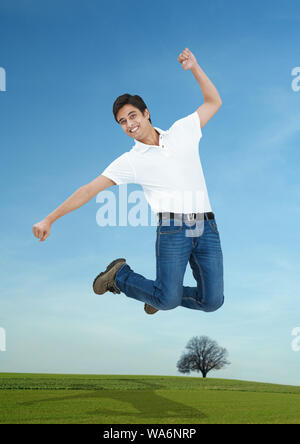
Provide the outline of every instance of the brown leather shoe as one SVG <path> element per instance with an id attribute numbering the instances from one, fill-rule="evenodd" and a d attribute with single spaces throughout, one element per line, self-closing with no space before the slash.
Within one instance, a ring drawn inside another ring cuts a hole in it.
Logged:
<path id="1" fill-rule="evenodd" d="M 100 295 L 105 293 L 105 292 L 109 291 L 120 294 L 121 293 L 115 283 L 115 277 L 118 270 L 122 265 L 126 263 L 126 260 L 123 258 L 118 258 L 110 263 L 107 267 L 105 271 L 100 273 L 94 280 L 93 285 L 93 289 L 95 293 Z"/>
<path id="2" fill-rule="evenodd" d="M 144 306 L 144 310 L 147 314 L 151 315 L 156 313 L 158 310 L 159 312 L 159 310 L 155 308 L 148 304 L 145 304 Z"/>

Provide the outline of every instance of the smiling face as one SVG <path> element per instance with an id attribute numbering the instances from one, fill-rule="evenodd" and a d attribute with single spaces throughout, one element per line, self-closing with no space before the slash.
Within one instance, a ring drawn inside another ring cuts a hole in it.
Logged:
<path id="1" fill-rule="evenodd" d="M 138 140 L 142 140 L 148 134 L 150 129 L 152 125 L 149 121 L 150 114 L 147 108 L 145 109 L 144 114 L 137 108 L 130 104 L 126 104 L 119 110 L 116 117 L 118 122 L 122 127 L 126 134 L 131 137 Z"/>

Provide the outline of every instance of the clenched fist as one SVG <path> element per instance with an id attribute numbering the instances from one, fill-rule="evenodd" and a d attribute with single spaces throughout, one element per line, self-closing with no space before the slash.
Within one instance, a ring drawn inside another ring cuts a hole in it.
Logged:
<path id="1" fill-rule="evenodd" d="M 178 58 L 178 60 L 181 64 L 185 71 L 186 70 L 191 69 L 197 65 L 197 61 L 195 57 L 191 51 L 187 48 L 185 48 L 185 50 L 181 52 L 181 53 Z"/>
<path id="2" fill-rule="evenodd" d="M 33 225 L 33 232 L 34 236 L 41 240 L 39 241 L 41 242 L 43 241 L 49 236 L 51 227 L 51 223 L 45 219 Z"/>

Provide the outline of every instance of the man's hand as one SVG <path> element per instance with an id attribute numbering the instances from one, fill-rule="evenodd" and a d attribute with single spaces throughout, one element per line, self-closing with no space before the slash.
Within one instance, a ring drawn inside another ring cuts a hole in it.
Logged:
<path id="1" fill-rule="evenodd" d="M 195 57 L 191 51 L 187 48 L 183 51 L 182 51 L 178 58 L 178 60 L 181 64 L 185 71 L 186 70 L 192 69 L 197 66 L 197 61 Z"/>
<path id="2" fill-rule="evenodd" d="M 33 225 L 33 233 L 35 236 L 36 237 L 40 239 L 40 242 L 44 241 L 49 235 L 50 234 L 51 224 L 47 219 L 45 219 Z"/>

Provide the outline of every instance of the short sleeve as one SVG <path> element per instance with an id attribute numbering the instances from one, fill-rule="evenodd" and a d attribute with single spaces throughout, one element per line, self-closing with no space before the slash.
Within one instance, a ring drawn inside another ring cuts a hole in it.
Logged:
<path id="1" fill-rule="evenodd" d="M 199 142 L 202 136 L 202 133 L 200 123 L 200 119 L 198 114 L 196 110 L 195 112 L 183 118 L 178 120 L 172 125 L 171 129 L 175 132 L 179 132 L 186 138 L 187 138 L 192 141 Z"/>
<path id="2" fill-rule="evenodd" d="M 135 183 L 135 171 L 128 158 L 128 153 L 124 153 L 119 157 L 112 162 L 101 174 L 116 182 L 117 185 L 131 183 Z"/>

